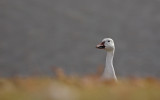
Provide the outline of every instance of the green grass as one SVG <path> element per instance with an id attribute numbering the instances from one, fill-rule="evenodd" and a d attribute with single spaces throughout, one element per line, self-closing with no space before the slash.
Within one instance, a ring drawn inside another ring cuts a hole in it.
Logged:
<path id="1" fill-rule="evenodd" d="M 38 77 L 18 78 L 19 77 L 13 78 L 0 78 L 0 100 L 160 100 L 160 81 L 156 79 L 152 78 L 146 78 L 142 79 L 136 78 L 124 79 L 120 79 L 116 82 L 112 80 L 108 81 L 106 80 L 102 80 L 95 75 L 89 75 L 82 77 L 71 76 L 67 76 L 62 73 L 59 73 L 57 77 L 53 78 L 49 77 Z"/>

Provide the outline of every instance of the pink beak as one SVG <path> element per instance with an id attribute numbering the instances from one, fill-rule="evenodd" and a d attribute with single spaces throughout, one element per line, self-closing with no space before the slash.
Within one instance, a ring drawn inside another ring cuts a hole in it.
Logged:
<path id="1" fill-rule="evenodd" d="M 104 43 L 106 42 L 103 42 L 99 44 L 95 47 L 99 49 L 104 49 L 105 47 Z"/>

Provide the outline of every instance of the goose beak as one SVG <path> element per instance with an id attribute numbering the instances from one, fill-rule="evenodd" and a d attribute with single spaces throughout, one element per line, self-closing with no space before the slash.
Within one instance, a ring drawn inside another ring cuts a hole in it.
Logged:
<path id="1" fill-rule="evenodd" d="M 95 47 L 97 48 L 100 49 L 105 49 L 105 46 L 103 42 L 99 44 Z"/>

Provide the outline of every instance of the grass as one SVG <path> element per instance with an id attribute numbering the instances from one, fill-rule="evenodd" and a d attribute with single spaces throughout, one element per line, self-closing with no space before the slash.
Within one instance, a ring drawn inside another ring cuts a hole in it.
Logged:
<path id="1" fill-rule="evenodd" d="M 71 76 L 66 76 L 62 71 L 58 71 L 57 76 L 53 78 L 54 77 L 32 77 L 22 78 L 18 77 L 8 78 L 0 78 L 0 100 L 160 100 L 160 80 L 153 78 L 145 78 L 141 79 L 137 78 L 121 79 L 120 78 L 118 82 L 116 82 L 112 80 L 101 80 L 98 75 L 87 75 L 83 77 Z"/>

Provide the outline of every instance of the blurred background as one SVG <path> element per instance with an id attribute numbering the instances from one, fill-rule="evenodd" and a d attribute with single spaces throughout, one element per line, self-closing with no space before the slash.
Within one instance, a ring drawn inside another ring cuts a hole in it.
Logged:
<path id="1" fill-rule="evenodd" d="M 95 47 L 104 37 L 110 37 L 114 39 L 116 48 L 114 62 L 115 71 L 119 77 L 137 76 L 141 77 L 148 76 L 160 77 L 160 9 L 160 0 L 1 0 L 0 3 L 0 76 L 11 76 L 15 75 L 26 76 L 35 74 L 46 75 L 53 75 L 52 68 L 57 67 L 62 68 L 68 74 L 73 74 L 84 75 L 96 72 L 98 66 L 105 64 L 106 51 L 96 49 Z"/>

